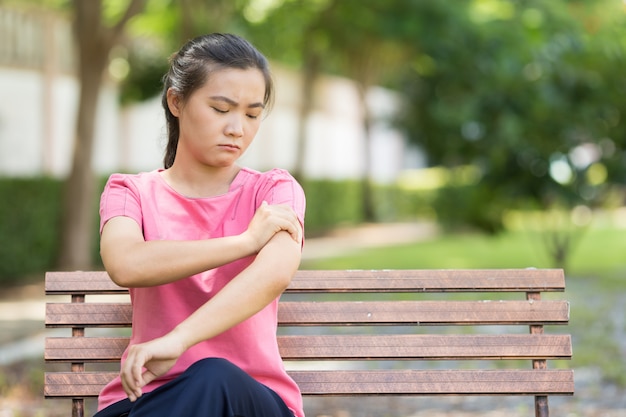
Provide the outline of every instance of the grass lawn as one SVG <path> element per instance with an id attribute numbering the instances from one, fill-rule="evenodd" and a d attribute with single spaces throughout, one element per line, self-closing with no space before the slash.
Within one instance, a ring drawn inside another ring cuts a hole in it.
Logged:
<path id="1" fill-rule="evenodd" d="M 565 298 L 571 302 L 570 326 L 562 330 L 572 333 L 574 349 L 573 368 L 592 367 L 600 369 L 605 379 L 626 386 L 626 321 L 623 308 L 626 303 L 626 230 L 591 228 L 585 231 L 573 250 L 565 268 L 567 289 L 565 294 L 555 294 L 555 298 Z M 397 269 L 522 268 L 529 267 L 546 268 L 553 267 L 542 236 L 536 232 L 525 232 L 517 231 L 495 236 L 467 234 L 441 236 L 428 241 L 398 246 L 366 249 L 352 255 L 303 262 L 302 269 Z"/>
<path id="2" fill-rule="evenodd" d="M 543 236 L 536 232 L 511 232 L 495 236 L 472 234 L 446 235 L 423 242 L 406 245 L 365 249 L 353 255 L 303 262 L 303 269 L 339 269 L 343 268 L 370 269 L 393 268 L 397 269 L 466 268 L 522 268 L 529 267 L 546 268 L 553 267 Z M 582 236 L 572 250 L 566 266 L 566 276 L 582 276 L 599 279 L 604 284 L 626 288 L 626 279 L 622 279 L 626 272 L 626 230 L 610 229 L 588 229 Z"/>

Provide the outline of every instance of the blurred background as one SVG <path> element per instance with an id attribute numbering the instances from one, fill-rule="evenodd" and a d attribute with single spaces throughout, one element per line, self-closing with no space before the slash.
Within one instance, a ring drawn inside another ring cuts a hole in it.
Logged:
<path id="1" fill-rule="evenodd" d="M 43 311 L 43 271 L 59 269 L 98 269 L 98 199 L 109 173 L 152 170 L 161 167 L 166 135 L 160 102 L 161 78 L 168 66 L 167 57 L 193 36 L 209 32 L 233 32 L 248 38 L 271 60 L 277 89 L 276 102 L 242 163 L 256 169 L 286 168 L 301 182 L 307 195 L 305 268 L 448 268 L 565 267 L 572 313 L 577 395 L 564 401 L 563 409 L 573 416 L 616 416 L 626 412 L 626 278 L 626 71 L 626 0 L 59 0 L 0 0 L 0 416 L 55 415 L 41 403 L 41 339 Z M 387 415 L 417 415 L 419 404 L 407 410 Z M 334 404 L 325 413 L 332 416 L 342 406 Z"/>

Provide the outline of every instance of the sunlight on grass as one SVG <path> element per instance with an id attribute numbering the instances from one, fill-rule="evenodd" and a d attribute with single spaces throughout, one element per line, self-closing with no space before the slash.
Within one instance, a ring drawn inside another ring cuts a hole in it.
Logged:
<path id="1" fill-rule="evenodd" d="M 354 254 L 332 258 L 303 262 L 303 269 L 435 269 L 486 268 L 524 268 L 528 267 L 545 268 L 555 267 L 547 253 L 543 235 L 539 232 L 529 232 L 517 231 L 495 236 L 475 234 L 445 235 L 428 241 L 398 246 L 363 249 Z M 584 276 L 601 278 L 613 284 L 626 284 L 622 277 L 626 271 L 626 231 L 617 229 L 590 229 L 584 231 L 579 241 L 572 250 L 565 269 L 568 276 Z"/>

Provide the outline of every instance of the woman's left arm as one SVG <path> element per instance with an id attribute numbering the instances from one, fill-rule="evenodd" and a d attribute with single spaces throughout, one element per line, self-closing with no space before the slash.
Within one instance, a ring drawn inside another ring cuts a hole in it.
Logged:
<path id="1" fill-rule="evenodd" d="M 280 231 L 262 249 L 251 264 L 232 280 L 218 293 L 169 333 L 157 339 L 131 347 L 121 372 L 122 384 L 131 402 L 140 396 L 142 387 L 169 370 L 181 354 L 193 345 L 218 335 L 254 315 L 279 296 L 287 288 L 299 266 L 301 258 L 301 246 L 286 232 Z"/>

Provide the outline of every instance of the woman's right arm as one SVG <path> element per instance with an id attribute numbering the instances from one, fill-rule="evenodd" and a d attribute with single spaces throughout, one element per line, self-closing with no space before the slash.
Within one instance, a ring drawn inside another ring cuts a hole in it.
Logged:
<path id="1" fill-rule="evenodd" d="M 103 263 L 112 280 L 117 284 L 124 287 L 142 287 L 166 284 L 202 272 L 257 253 L 276 233 L 282 230 L 288 231 L 296 242 L 301 243 L 302 239 L 300 224 L 293 210 L 285 205 L 270 205 L 263 203 L 257 210 L 246 231 L 239 235 L 204 240 L 186 241 L 145 241 L 141 229 L 135 220 L 124 216 L 114 217 L 107 221 L 102 230 L 100 250 Z"/>

